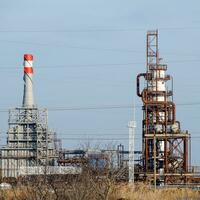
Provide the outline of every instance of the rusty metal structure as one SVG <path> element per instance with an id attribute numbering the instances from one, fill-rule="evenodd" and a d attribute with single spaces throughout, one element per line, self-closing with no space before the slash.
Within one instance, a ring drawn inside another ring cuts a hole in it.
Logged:
<path id="1" fill-rule="evenodd" d="M 146 38 L 146 73 L 140 73 L 137 77 L 137 95 L 142 99 L 143 105 L 142 110 L 143 110 L 142 133 L 142 157 L 143 175 L 145 180 L 151 181 L 156 171 L 156 180 L 165 183 L 181 183 L 186 181 L 186 175 L 188 172 L 188 166 L 190 166 L 190 135 L 187 130 L 185 132 L 181 130 L 180 123 L 176 118 L 176 106 L 173 100 L 173 80 L 171 76 L 166 74 L 167 70 L 167 64 L 162 64 L 162 60 L 159 56 L 158 41 L 158 31 L 148 31 Z M 143 83 L 145 83 L 143 90 L 140 88 Z M 172 85 L 172 89 L 167 89 Z M 145 80 L 142 83 L 141 78 Z"/>

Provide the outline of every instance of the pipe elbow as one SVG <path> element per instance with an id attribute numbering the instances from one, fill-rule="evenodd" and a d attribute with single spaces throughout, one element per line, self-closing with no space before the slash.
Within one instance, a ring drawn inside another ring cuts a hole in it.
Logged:
<path id="1" fill-rule="evenodd" d="M 140 78 L 142 77 L 146 78 L 146 73 L 141 73 L 137 75 L 137 95 L 140 97 L 142 97 L 142 93 L 140 91 Z"/>

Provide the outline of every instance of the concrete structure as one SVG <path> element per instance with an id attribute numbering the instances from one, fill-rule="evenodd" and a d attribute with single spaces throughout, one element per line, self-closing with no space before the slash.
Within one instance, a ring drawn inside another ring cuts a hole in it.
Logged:
<path id="1" fill-rule="evenodd" d="M 53 166 L 58 155 L 58 151 L 55 147 L 55 134 L 49 130 L 48 125 L 47 119 L 48 119 L 47 109 L 39 109 L 34 105 L 33 94 L 33 70 L 32 66 L 33 60 L 33 56 L 30 54 L 24 54 L 24 91 L 22 107 L 17 108 L 9 110 L 8 128 L 7 137 L 7 145 L 1 149 L 1 157 L 2 161 L 1 163 L 2 177 L 18 177 L 20 168 L 24 168 L 44 166 Z"/>

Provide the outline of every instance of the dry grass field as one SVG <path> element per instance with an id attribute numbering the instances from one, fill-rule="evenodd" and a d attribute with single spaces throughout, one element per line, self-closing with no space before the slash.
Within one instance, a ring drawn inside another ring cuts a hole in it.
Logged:
<path id="1" fill-rule="evenodd" d="M 72 194 L 71 192 L 67 191 L 62 191 L 66 194 L 58 195 L 56 193 L 57 191 L 50 190 L 42 188 L 41 189 L 37 188 L 33 188 L 23 187 L 17 189 L 5 190 L 1 190 L 0 196 L 0 200 L 52 200 L 108 200 L 200 200 L 200 192 L 192 190 L 186 189 L 158 189 L 155 191 L 143 185 L 138 185 L 134 188 L 126 185 L 119 185 L 117 186 L 112 186 L 109 190 L 109 194 L 105 196 L 103 195 L 99 195 L 97 191 L 95 196 L 94 193 L 92 196 L 88 195 L 86 191 L 85 195 L 80 195 L 80 193 L 76 193 L 77 191 Z"/>
<path id="2" fill-rule="evenodd" d="M 117 187 L 115 192 L 110 196 L 109 200 L 118 200 L 116 199 L 125 200 L 200 200 L 200 191 L 196 191 L 189 189 L 177 189 L 179 188 L 173 189 L 157 189 L 155 192 L 154 189 L 150 189 L 147 187 L 143 185 L 137 185 L 134 189 L 131 187 L 127 186 L 123 186 Z"/>

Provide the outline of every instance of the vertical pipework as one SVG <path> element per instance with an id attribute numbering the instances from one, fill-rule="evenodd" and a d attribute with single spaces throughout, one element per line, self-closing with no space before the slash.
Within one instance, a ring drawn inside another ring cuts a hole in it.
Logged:
<path id="1" fill-rule="evenodd" d="M 188 172 L 188 138 L 185 138 L 184 141 L 184 172 Z"/>
<path id="2" fill-rule="evenodd" d="M 148 174 L 156 173 L 160 175 L 155 178 L 160 180 L 160 184 L 168 180 L 163 178 L 168 173 L 176 174 L 178 171 L 188 172 L 189 152 L 188 145 L 190 134 L 186 132 L 181 131 L 180 123 L 176 119 L 176 106 L 173 100 L 173 91 L 168 90 L 167 83 L 171 80 L 171 76 L 166 74 L 167 72 L 167 65 L 161 63 L 161 60 L 159 56 L 158 45 L 158 31 L 147 31 L 147 47 L 146 51 L 147 55 L 146 64 L 146 73 L 142 73 L 137 76 L 137 95 L 142 99 L 143 105 L 143 111 L 142 132 L 143 142 L 142 147 L 144 175 L 148 178 Z M 142 90 L 140 78 L 144 76 L 145 84 Z M 173 82 L 172 84 L 172 90 L 173 88 Z"/>
<path id="3" fill-rule="evenodd" d="M 23 101 L 22 106 L 28 108 L 32 108 L 34 107 L 33 90 L 33 66 L 32 68 L 33 62 L 33 55 L 29 54 L 25 54 L 24 57 L 24 88 Z"/>

